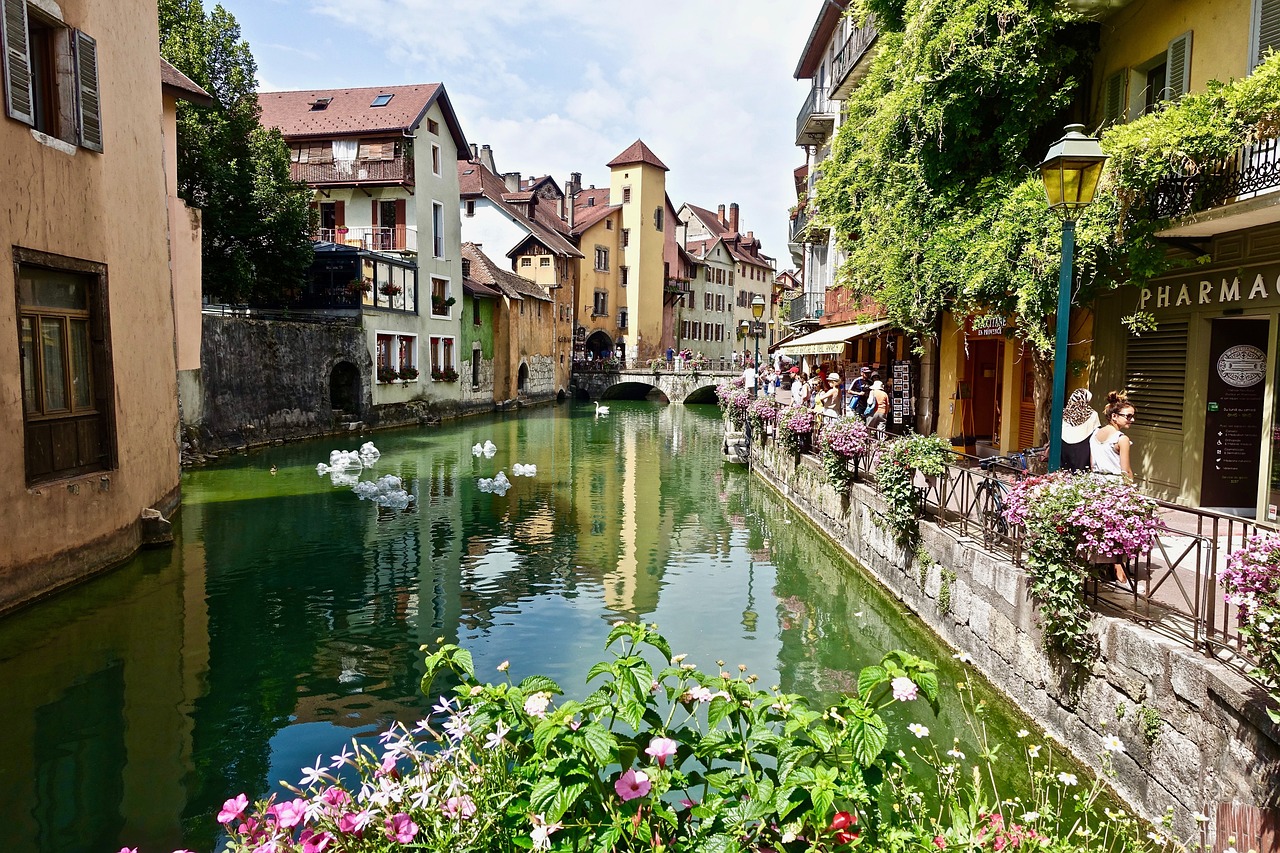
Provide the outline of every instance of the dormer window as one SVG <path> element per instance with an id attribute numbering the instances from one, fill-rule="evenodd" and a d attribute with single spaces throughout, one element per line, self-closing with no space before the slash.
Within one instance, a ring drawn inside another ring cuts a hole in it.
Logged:
<path id="1" fill-rule="evenodd" d="M 332 97 L 327 97 L 323 98 L 319 98 L 309 104 L 311 111 L 322 111 L 326 109 L 332 101 Z"/>
<path id="2" fill-rule="evenodd" d="M 393 94 L 380 94 L 375 97 L 371 104 L 371 107 L 382 107 L 387 105 L 393 97 Z"/>

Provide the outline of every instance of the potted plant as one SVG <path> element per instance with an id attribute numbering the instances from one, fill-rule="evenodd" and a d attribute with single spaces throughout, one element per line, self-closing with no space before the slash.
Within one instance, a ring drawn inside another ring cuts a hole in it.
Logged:
<path id="1" fill-rule="evenodd" d="M 444 298 L 433 296 L 431 301 L 433 314 L 444 314 L 448 313 L 448 309 L 456 303 L 456 299 L 452 297 Z"/>
<path id="2" fill-rule="evenodd" d="M 458 372 L 451 368 L 446 368 L 443 372 L 443 380 L 447 382 L 455 382 L 458 380 L 459 376 Z"/>
<path id="3" fill-rule="evenodd" d="M 385 283 L 379 287 L 381 294 L 391 297 L 400 294 L 403 288 L 399 285 L 394 283 Z"/>
<path id="4" fill-rule="evenodd" d="M 349 295 L 356 296 L 364 296 L 371 292 L 372 288 L 372 281 L 369 279 L 353 279 L 346 285 L 346 291 Z"/>
<path id="5" fill-rule="evenodd" d="M 398 372 L 399 374 L 399 378 L 407 384 L 408 383 L 417 379 L 419 375 L 419 372 L 417 368 L 412 366 L 402 366 Z"/>
<path id="6" fill-rule="evenodd" d="M 395 368 L 388 366 L 380 366 L 377 370 L 377 379 L 379 383 L 394 383 L 399 377 L 399 373 Z"/>

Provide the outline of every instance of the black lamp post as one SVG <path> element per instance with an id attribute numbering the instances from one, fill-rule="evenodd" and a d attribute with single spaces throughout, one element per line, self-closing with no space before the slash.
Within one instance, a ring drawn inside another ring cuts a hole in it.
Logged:
<path id="1" fill-rule="evenodd" d="M 1093 200 L 1107 156 L 1102 151 L 1096 138 L 1084 136 L 1082 124 L 1073 124 L 1066 127 L 1064 136 L 1052 145 L 1040 167 L 1050 209 L 1059 214 L 1063 221 L 1061 259 L 1056 326 L 1053 384 L 1049 443 L 1048 472 L 1059 470 L 1061 458 L 1062 418 L 1065 402 L 1065 393 L 1075 222 L 1083 211 Z"/>
<path id="2" fill-rule="evenodd" d="M 752 299 L 751 304 L 752 313 L 756 321 L 755 332 L 755 362 L 757 370 L 759 369 L 759 342 L 761 335 L 761 329 L 759 324 L 764 312 L 765 304 L 765 300 L 760 294 L 756 294 Z"/>

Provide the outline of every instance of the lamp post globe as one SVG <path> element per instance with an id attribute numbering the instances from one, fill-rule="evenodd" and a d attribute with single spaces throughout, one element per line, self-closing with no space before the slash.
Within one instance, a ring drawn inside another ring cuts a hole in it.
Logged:
<path id="1" fill-rule="evenodd" d="M 1096 138 L 1085 136 L 1083 124 L 1067 125 L 1063 137 L 1053 144 L 1040 167 L 1049 207 L 1063 219 L 1061 260 L 1055 335 L 1053 386 L 1050 421 L 1048 472 L 1059 470 L 1061 459 L 1062 418 L 1064 409 L 1075 224 L 1085 207 L 1093 202 L 1107 157 Z"/>
<path id="2" fill-rule="evenodd" d="M 751 307 L 752 313 L 757 322 L 755 330 L 755 362 L 758 370 L 759 362 L 759 342 L 761 335 L 761 331 L 759 323 L 763 315 L 765 306 L 765 301 L 762 295 L 756 294 L 751 301 Z"/>

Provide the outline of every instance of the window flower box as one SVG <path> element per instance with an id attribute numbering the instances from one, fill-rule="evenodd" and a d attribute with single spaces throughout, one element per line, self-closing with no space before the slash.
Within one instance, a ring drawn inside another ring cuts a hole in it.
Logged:
<path id="1" fill-rule="evenodd" d="M 419 372 L 417 368 L 410 366 L 404 366 L 399 369 L 398 373 L 399 379 L 406 383 L 406 384 L 415 380 L 419 377 Z"/>
<path id="2" fill-rule="evenodd" d="M 379 289 L 382 294 L 388 297 L 398 295 L 402 292 L 403 288 L 399 285 L 394 283 L 388 283 L 381 285 Z"/>
<path id="3" fill-rule="evenodd" d="M 444 298 L 433 296 L 431 301 L 432 309 L 432 313 L 438 315 L 448 315 L 450 307 L 456 303 L 456 299 L 452 297 Z"/>
<path id="4" fill-rule="evenodd" d="M 393 383 L 401 376 L 395 368 L 387 366 L 382 366 L 377 369 L 377 381 L 380 383 Z"/>

